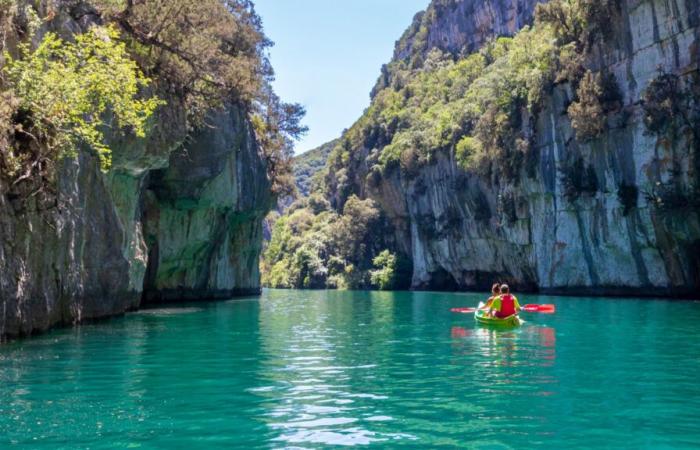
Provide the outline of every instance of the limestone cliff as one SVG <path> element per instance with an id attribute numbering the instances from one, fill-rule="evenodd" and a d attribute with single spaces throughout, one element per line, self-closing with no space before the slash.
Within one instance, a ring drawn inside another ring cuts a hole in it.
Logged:
<path id="1" fill-rule="evenodd" d="M 427 10 L 416 15 L 413 23 L 398 42 L 393 60 L 405 60 L 416 54 L 425 57 L 430 49 L 436 48 L 457 56 L 471 53 L 478 50 L 494 36 L 506 36 L 514 34 L 526 25 L 531 24 L 534 10 L 536 5 L 547 0 L 496 0 L 478 1 L 451 0 L 433 2 Z"/>
<path id="2" fill-rule="evenodd" d="M 461 169 L 455 161 L 454 149 L 436 149 L 431 162 L 412 174 L 396 170 L 376 183 L 368 183 L 374 148 L 355 148 L 354 153 L 362 155 L 338 172 L 328 174 L 331 198 L 336 205 L 343 202 L 343 194 L 336 189 L 338 177 L 351 177 L 354 192 L 377 201 L 394 225 L 398 248 L 413 259 L 413 288 L 484 288 L 495 280 L 507 281 L 521 288 L 546 292 L 694 296 L 700 286 L 700 208 L 692 193 L 697 175 L 697 149 L 691 138 L 667 139 L 651 132 L 644 123 L 643 94 L 660 73 L 672 74 L 684 85 L 696 87 L 700 44 L 700 8 L 695 1 L 663 0 L 621 0 L 619 17 L 609 39 L 596 43 L 586 66 L 611 73 L 619 86 L 622 108 L 606 116 L 606 132 L 592 141 L 577 140 L 567 110 L 575 95 L 568 83 L 555 84 L 534 120 L 533 148 L 537 157 L 532 168 L 522 167 L 518 181 L 498 182 Z M 422 31 L 414 30 L 407 35 L 421 35 L 423 50 L 440 46 L 454 53 L 470 52 L 494 34 L 512 33 L 519 25 L 529 22 L 534 2 L 461 0 L 436 9 L 440 17 Z M 570 195 L 571 176 L 567 175 L 576 165 L 593 186 L 582 195 Z M 415 37 L 398 43 L 395 63 L 409 57 Z M 678 202 L 659 191 L 672 184 Z M 697 92 L 691 87 L 684 95 L 697 98 Z"/>
<path id="3" fill-rule="evenodd" d="M 66 161 L 59 175 L 59 188 L 55 205 L 26 204 L 0 195 L 1 228 L 0 257 L 0 337 L 27 334 L 61 323 L 66 324 L 118 314 L 138 307 L 145 301 L 209 299 L 260 292 L 258 262 L 262 238 L 262 219 L 270 208 L 271 196 L 264 163 L 246 120 L 236 108 L 217 114 L 215 125 L 200 132 L 175 150 L 170 158 L 155 158 L 143 166 L 118 167 L 109 174 L 102 173 L 96 160 L 84 154 L 76 161 Z"/>
<path id="4" fill-rule="evenodd" d="M 137 308 L 145 302 L 220 298 L 260 292 L 258 261 L 261 248 L 262 220 L 273 202 L 266 161 L 259 147 L 245 108 L 235 104 L 211 113 L 207 122 L 189 133 L 184 111 L 176 94 L 161 91 L 160 96 L 169 102 L 154 115 L 152 131 L 146 140 L 130 136 L 107 136 L 114 155 L 111 171 L 103 172 L 93 152 L 81 148 L 77 157 L 64 159 L 57 170 L 55 191 L 47 196 L 33 196 L 30 191 L 17 195 L 16 189 L 0 176 L 0 338 L 31 334 L 59 324 L 68 324 L 115 315 Z M 92 10 L 61 9 L 45 26 L 68 35 L 79 32 L 95 19 Z"/>
<path id="5" fill-rule="evenodd" d="M 267 182 L 265 164 L 259 156 L 253 133 L 245 116 L 240 110 L 230 109 L 213 115 L 209 122 L 213 126 L 194 134 L 188 142 L 172 154 L 167 168 L 151 172 L 146 180 L 142 222 L 145 228 L 145 239 L 149 252 L 147 273 L 144 285 L 146 301 L 165 301 L 210 298 L 229 298 L 234 295 L 256 293 L 260 290 L 259 261 L 262 239 L 262 221 L 270 207 L 270 188 Z"/>

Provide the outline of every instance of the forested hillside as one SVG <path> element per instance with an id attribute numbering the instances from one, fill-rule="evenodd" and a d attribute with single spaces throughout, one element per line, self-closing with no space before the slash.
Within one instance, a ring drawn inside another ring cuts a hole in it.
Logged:
<path id="1" fill-rule="evenodd" d="M 295 180 L 299 195 L 304 197 L 308 197 L 315 186 L 321 187 L 323 181 L 317 174 L 325 167 L 329 154 L 340 141 L 336 139 L 295 157 L 293 163 Z"/>

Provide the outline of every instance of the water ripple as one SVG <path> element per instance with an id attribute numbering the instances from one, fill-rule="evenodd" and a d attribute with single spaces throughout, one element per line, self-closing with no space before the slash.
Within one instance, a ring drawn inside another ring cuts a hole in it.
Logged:
<path id="1" fill-rule="evenodd" d="M 325 448 L 331 446 L 361 446 L 423 448 L 477 448 L 700 447 L 699 329 L 700 305 L 690 303 L 646 302 L 582 299 L 546 299 L 559 305 L 557 316 L 531 316 L 519 330 L 499 331 L 477 327 L 468 316 L 448 313 L 450 307 L 476 303 L 477 297 L 449 294 L 407 293 L 348 293 L 268 291 L 261 300 L 207 304 L 182 310 L 166 308 L 142 312 L 106 323 L 63 330 L 0 347 L 0 448 L 12 443 L 34 448 L 78 447 L 82 448 L 175 447 Z M 612 318 L 630 317 L 611 326 Z"/>

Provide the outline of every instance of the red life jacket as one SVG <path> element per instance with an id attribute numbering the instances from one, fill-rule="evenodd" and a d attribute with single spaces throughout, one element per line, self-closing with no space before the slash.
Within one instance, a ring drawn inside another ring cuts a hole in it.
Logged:
<path id="1" fill-rule="evenodd" d="M 501 306 L 500 311 L 496 311 L 496 317 L 505 318 L 513 315 L 516 313 L 515 308 L 514 300 L 513 296 L 509 294 L 506 294 L 501 297 Z"/>

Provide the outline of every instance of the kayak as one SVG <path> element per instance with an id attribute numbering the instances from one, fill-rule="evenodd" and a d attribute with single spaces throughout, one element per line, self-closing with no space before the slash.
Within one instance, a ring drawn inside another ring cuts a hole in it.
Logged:
<path id="1" fill-rule="evenodd" d="M 474 314 L 476 321 L 481 324 L 505 327 L 516 327 L 521 325 L 522 321 L 517 314 L 515 314 L 505 318 L 501 318 L 493 317 L 487 315 L 487 311 L 482 309 L 485 304 L 480 302 L 479 307 Z"/>

